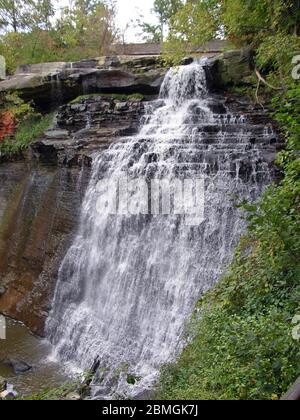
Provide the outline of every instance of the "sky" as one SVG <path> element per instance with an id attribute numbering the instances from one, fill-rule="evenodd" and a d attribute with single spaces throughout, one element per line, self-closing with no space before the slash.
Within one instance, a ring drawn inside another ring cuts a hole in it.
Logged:
<path id="1" fill-rule="evenodd" d="M 153 22 L 155 18 L 151 13 L 151 9 L 153 8 L 153 0 L 118 0 L 118 15 L 117 19 L 119 28 L 123 28 L 127 26 L 125 25 L 130 22 L 138 19 L 141 14 L 145 17 L 145 21 Z M 139 41 L 137 34 L 140 31 L 131 26 L 126 33 L 126 41 L 129 42 Z"/>
<path id="2" fill-rule="evenodd" d="M 125 38 L 126 42 L 138 42 L 143 40 L 138 35 L 140 29 L 136 28 L 132 22 L 136 21 L 142 14 L 145 18 L 144 20 L 151 23 L 155 23 L 155 17 L 151 13 L 151 9 L 153 8 L 153 4 L 154 0 L 117 0 L 118 13 L 117 18 L 117 22 L 118 26 L 122 31 L 129 24 L 131 25 L 126 32 Z M 69 4 L 69 0 L 61 0 L 56 2 L 59 8 Z"/>

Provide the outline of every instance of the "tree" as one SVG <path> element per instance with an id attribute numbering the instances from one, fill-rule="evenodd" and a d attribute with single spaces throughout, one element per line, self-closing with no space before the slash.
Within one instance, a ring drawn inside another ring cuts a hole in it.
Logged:
<path id="1" fill-rule="evenodd" d="M 51 25 L 51 17 L 54 16 L 54 8 L 51 0 L 0 0 L 0 28 L 9 31 L 11 30 L 16 33 L 20 32 L 23 30 L 29 30 L 37 27 L 45 29 L 50 29 Z"/>
<path id="2" fill-rule="evenodd" d="M 115 20 L 116 10 L 114 1 L 84 0 L 75 0 L 71 6 L 63 9 L 62 16 L 58 21 L 56 27 L 61 44 L 65 48 L 81 49 L 85 51 L 86 56 L 93 55 L 106 54 L 117 35 L 117 31 L 115 25 Z"/>
<path id="3" fill-rule="evenodd" d="M 183 7 L 170 19 L 170 27 L 167 45 L 167 51 L 175 51 L 182 55 L 186 53 L 187 45 L 192 48 L 218 37 L 222 34 L 238 46 L 246 45 L 258 48 L 266 41 L 268 46 L 268 51 L 270 51 L 269 47 L 272 43 L 271 37 L 277 36 L 276 41 L 276 49 L 282 40 L 282 48 L 285 49 L 287 44 L 295 46 L 294 37 L 289 42 L 287 37 L 297 36 L 300 31 L 300 0 L 221 0 L 187 0 Z"/>
<path id="4" fill-rule="evenodd" d="M 183 5 L 182 1 L 180 0 L 155 0 L 154 3 L 154 7 L 153 11 L 157 16 L 159 20 L 160 25 L 161 37 L 161 41 L 165 40 L 164 39 L 164 34 L 165 26 L 170 20 L 180 9 Z"/>
<path id="5" fill-rule="evenodd" d="M 20 30 L 24 29 L 27 25 L 29 1 L 11 0 L 0 0 L 0 29 L 13 30 L 16 34 Z"/>
<path id="6" fill-rule="evenodd" d="M 160 43 L 161 41 L 161 27 L 158 23 L 157 25 L 145 22 L 140 21 L 139 20 L 138 25 L 141 29 L 143 38 L 144 41 L 150 43 Z"/>
<path id="7" fill-rule="evenodd" d="M 261 1 L 251 0 L 247 1 L 243 0 L 224 0 L 222 10 L 223 18 L 228 36 L 235 40 L 256 46 L 265 38 L 280 32 L 287 34 L 292 34 L 296 35 L 299 33 L 300 19 L 300 0 L 259 0 Z"/>
<path id="8" fill-rule="evenodd" d="M 154 3 L 153 12 L 156 16 L 158 20 L 158 24 L 157 25 L 139 21 L 138 26 L 141 28 L 144 35 L 144 39 L 149 42 L 163 42 L 165 38 L 165 27 L 169 24 L 170 20 L 183 6 L 183 0 L 155 0 Z"/>
<path id="9" fill-rule="evenodd" d="M 201 45 L 212 39 L 217 38 L 219 34 L 223 31 L 223 27 L 221 17 L 221 10 L 220 2 L 216 0 L 188 0 L 183 7 L 180 8 L 176 14 L 171 17 L 169 33 L 165 47 L 166 52 L 170 55 L 175 57 L 176 61 L 192 49 Z"/>
<path id="10" fill-rule="evenodd" d="M 51 18 L 55 15 L 55 10 L 53 5 L 52 0 L 30 0 L 31 8 L 28 18 L 29 23 L 31 27 L 37 27 L 42 29 L 49 30 L 52 28 Z"/>

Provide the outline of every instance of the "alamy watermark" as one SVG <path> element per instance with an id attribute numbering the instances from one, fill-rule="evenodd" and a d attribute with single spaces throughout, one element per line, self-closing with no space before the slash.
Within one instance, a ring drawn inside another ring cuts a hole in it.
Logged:
<path id="1" fill-rule="evenodd" d="M 98 182 L 97 187 L 97 211 L 103 215 L 119 215 L 123 216 L 146 215 L 158 216 L 177 215 L 184 216 L 185 224 L 189 226 L 196 226 L 201 224 L 204 220 L 205 178 L 189 179 L 153 179 L 147 182 L 144 178 L 131 179 L 126 176 L 115 179 L 105 179 Z"/>
<path id="2" fill-rule="evenodd" d="M 0 315 L 0 340 L 5 340 L 6 338 L 6 320 L 4 316 Z"/>
<path id="3" fill-rule="evenodd" d="M 300 80 L 300 55 L 293 56 L 292 63 L 294 66 L 292 70 L 292 76 L 294 80 Z"/>
<path id="4" fill-rule="evenodd" d="M 2 80 L 6 78 L 6 61 L 4 57 L 0 55 L 0 81 L 2 78 Z"/>
<path id="5" fill-rule="evenodd" d="M 292 331 L 292 336 L 294 340 L 300 340 L 300 315 L 297 315 L 293 318 L 292 323 L 294 325 L 295 325 Z"/>

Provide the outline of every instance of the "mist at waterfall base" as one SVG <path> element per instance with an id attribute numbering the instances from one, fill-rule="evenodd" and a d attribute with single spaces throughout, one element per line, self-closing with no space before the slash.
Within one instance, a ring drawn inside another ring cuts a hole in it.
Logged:
<path id="1" fill-rule="evenodd" d="M 120 138 L 109 149 L 94 156 L 92 173 L 82 208 L 80 224 L 72 245 L 68 251 L 61 266 L 51 312 L 46 327 L 48 336 L 55 348 L 54 357 L 69 367 L 86 371 L 98 357 L 100 365 L 94 384 L 102 383 L 92 391 L 94 396 L 136 397 L 153 386 L 163 365 L 175 360 L 183 347 L 186 327 L 199 297 L 216 283 L 231 260 L 234 248 L 245 231 L 246 225 L 239 210 L 233 206 L 233 196 L 255 200 L 272 180 L 268 166 L 261 158 L 259 147 L 249 148 L 250 133 L 244 116 L 229 114 L 225 106 L 209 93 L 206 80 L 205 61 L 169 70 L 165 78 L 159 99 L 146 104 L 146 112 L 142 119 L 139 133 L 135 136 Z M 204 222 L 195 226 L 186 225 L 184 215 L 113 215 L 96 211 L 99 197 L 99 180 L 143 178 L 147 183 L 154 179 L 168 180 L 205 179 Z M 248 169 L 242 171 L 241 161 L 247 155 L 251 161 Z M 128 381 L 128 375 L 135 377 L 135 381 Z"/>

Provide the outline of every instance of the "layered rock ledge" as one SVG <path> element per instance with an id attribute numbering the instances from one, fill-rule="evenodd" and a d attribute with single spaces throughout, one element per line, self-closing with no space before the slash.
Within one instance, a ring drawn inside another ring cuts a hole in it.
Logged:
<path id="1" fill-rule="evenodd" d="M 16 71 L 15 75 L 0 83 L 0 92 L 7 92 L 12 91 L 16 92 L 26 101 L 33 101 L 37 107 L 45 110 L 54 109 L 59 105 L 70 101 L 81 95 L 93 93 L 104 93 L 127 94 L 139 93 L 147 95 L 158 95 L 166 70 L 162 68 L 157 58 L 140 58 L 135 60 L 114 64 L 114 60 L 107 60 L 101 65 L 98 60 L 86 60 L 74 63 L 68 63 L 62 62 L 20 66 Z"/>
<path id="2" fill-rule="evenodd" d="M 73 63 L 61 62 L 19 66 L 15 75 L 0 83 L 0 92 L 7 92 L 12 91 L 16 92 L 26 101 L 33 101 L 37 107 L 44 110 L 55 109 L 59 105 L 69 102 L 79 96 L 93 93 L 120 94 L 127 94 L 140 93 L 146 95 L 157 95 L 159 91 L 167 69 L 162 67 L 162 61 L 160 57 L 146 57 L 129 60 L 119 57 L 105 57 L 100 59 L 85 60 Z M 228 51 L 220 55 L 208 58 L 207 66 L 210 88 L 217 91 L 225 89 L 229 86 L 248 84 L 249 78 L 253 73 L 253 52 L 248 49 L 238 50 Z M 183 63 L 188 64 L 193 61 L 194 57 L 187 57 Z"/>

